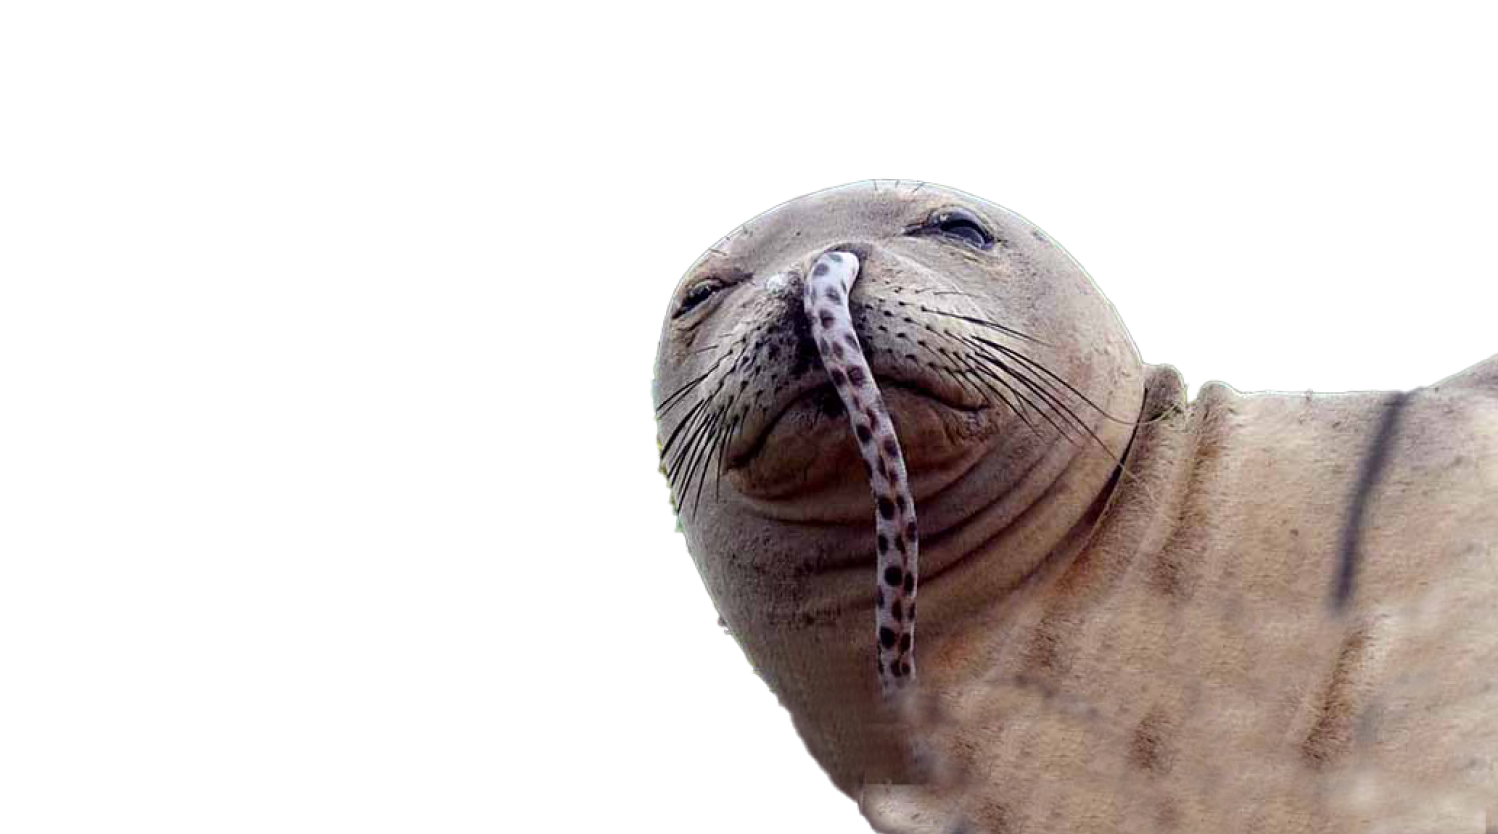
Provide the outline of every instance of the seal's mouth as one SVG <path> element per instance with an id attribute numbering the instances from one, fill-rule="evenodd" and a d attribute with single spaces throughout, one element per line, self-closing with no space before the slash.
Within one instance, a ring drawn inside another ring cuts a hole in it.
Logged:
<path id="1" fill-rule="evenodd" d="M 739 435 L 729 447 L 725 470 L 741 469 L 751 465 L 760 457 L 775 450 L 775 438 L 784 423 L 796 422 L 799 431 L 806 426 L 812 426 L 811 431 L 831 435 L 848 434 L 846 410 L 836 389 L 830 382 L 808 387 L 789 394 L 769 409 L 767 418 Z M 990 407 L 986 404 L 975 404 L 945 391 L 928 382 L 904 376 L 887 375 L 876 372 L 873 377 L 875 384 L 887 395 L 896 418 L 900 418 L 902 409 L 918 403 L 964 415 L 978 415 Z"/>

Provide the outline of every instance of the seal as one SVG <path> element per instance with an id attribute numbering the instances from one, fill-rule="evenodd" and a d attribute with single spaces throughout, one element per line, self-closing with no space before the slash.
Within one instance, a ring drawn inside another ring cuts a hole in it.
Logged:
<path id="1" fill-rule="evenodd" d="M 1436 385 L 1405 393 L 1242 394 L 1214 382 L 1190 403 L 1173 368 L 1144 365 L 1119 316 L 1077 263 L 1049 236 L 1018 215 L 958 191 L 922 183 L 863 182 L 808 195 L 770 210 L 715 245 L 691 266 L 671 299 L 658 347 L 654 391 L 662 459 L 689 552 L 727 628 L 787 709 L 812 754 L 880 831 L 1183 830 L 1355 830 L 1373 815 L 1412 827 L 1482 819 L 1497 786 L 1498 724 L 1498 653 L 1490 616 L 1498 591 L 1498 356 Z M 921 642 L 914 644 L 918 587 Z"/>

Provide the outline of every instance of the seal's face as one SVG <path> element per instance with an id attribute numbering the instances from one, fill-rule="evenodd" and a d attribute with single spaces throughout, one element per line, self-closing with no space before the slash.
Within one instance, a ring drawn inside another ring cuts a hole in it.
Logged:
<path id="1" fill-rule="evenodd" d="M 1087 368 L 1046 345 L 1087 343 L 1075 316 L 1056 315 L 1068 295 L 1091 287 L 1078 268 L 1056 275 L 1055 262 L 1071 263 L 1041 232 L 1019 216 L 960 192 L 933 186 L 861 183 L 810 195 L 767 212 L 711 249 L 688 271 L 671 302 L 658 355 L 656 394 L 666 466 L 683 512 L 702 511 L 704 491 L 717 503 L 726 495 L 783 517 L 845 520 L 867 515 L 866 487 L 855 477 L 861 465 L 833 386 L 824 370 L 798 295 L 813 257 L 837 248 L 858 254 L 862 268 L 849 304 L 868 363 L 891 408 L 919 500 L 1009 428 L 1008 443 L 1031 447 L 1068 435 L 1084 439 L 1095 415 L 1076 394 L 1093 384 Z"/>

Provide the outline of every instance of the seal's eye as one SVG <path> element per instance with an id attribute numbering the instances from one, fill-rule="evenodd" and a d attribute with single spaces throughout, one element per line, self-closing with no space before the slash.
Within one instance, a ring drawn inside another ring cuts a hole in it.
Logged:
<path id="1" fill-rule="evenodd" d="M 932 224 L 937 232 L 948 237 L 961 241 L 976 248 L 986 250 L 992 246 L 993 237 L 976 217 L 969 212 L 959 209 L 940 212 L 932 218 Z"/>
<path id="2" fill-rule="evenodd" d="M 940 210 L 928 216 L 925 220 L 906 227 L 905 233 L 909 235 L 928 236 L 939 236 L 984 251 L 989 250 L 995 242 L 995 237 L 978 217 L 971 212 L 961 208 L 949 208 Z"/>
<path id="3" fill-rule="evenodd" d="M 703 303 L 719 289 L 720 285 L 715 281 L 704 281 L 690 288 L 683 297 L 678 308 L 673 314 L 673 319 L 686 314 Z"/>

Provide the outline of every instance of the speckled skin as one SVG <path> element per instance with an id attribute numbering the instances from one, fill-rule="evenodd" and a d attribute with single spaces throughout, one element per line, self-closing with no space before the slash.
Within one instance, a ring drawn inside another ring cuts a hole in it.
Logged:
<path id="1" fill-rule="evenodd" d="M 860 451 L 875 500 L 875 543 L 876 564 L 875 617 L 876 671 L 885 694 L 893 693 L 913 679 L 918 569 L 918 537 L 915 506 L 909 490 L 905 463 L 889 412 L 860 345 L 848 306 L 848 295 L 858 274 L 858 258 L 850 253 L 830 252 L 818 257 L 804 283 L 803 310 L 811 328 L 823 364 L 843 404 Z"/>

